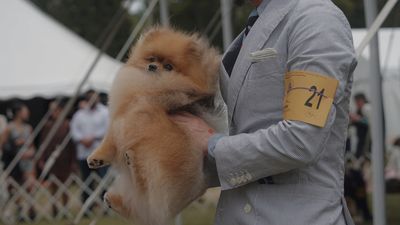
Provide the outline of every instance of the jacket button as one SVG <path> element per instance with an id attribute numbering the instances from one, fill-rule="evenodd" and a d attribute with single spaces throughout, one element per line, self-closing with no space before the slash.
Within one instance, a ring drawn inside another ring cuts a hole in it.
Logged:
<path id="1" fill-rule="evenodd" d="M 235 186 L 237 183 L 237 179 L 235 178 L 231 178 L 229 181 L 229 183 L 233 186 Z"/>
<path id="2" fill-rule="evenodd" d="M 244 211 L 246 214 L 250 213 L 252 209 L 251 205 L 247 203 L 244 207 Z"/>
<path id="3" fill-rule="evenodd" d="M 252 178 L 251 174 L 247 173 L 246 172 L 246 176 L 245 174 L 247 180 L 250 181 Z"/>
<path id="4" fill-rule="evenodd" d="M 240 184 L 245 183 L 243 182 L 247 182 L 246 181 L 244 176 L 240 176 L 240 178 L 239 176 L 237 182 Z"/>

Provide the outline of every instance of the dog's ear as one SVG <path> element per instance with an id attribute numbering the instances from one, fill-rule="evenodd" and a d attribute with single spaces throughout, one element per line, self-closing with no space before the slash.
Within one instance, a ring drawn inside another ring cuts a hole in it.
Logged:
<path id="1" fill-rule="evenodd" d="M 160 32 L 161 31 L 157 28 L 153 28 L 149 30 L 148 31 L 141 35 L 140 40 L 150 40 L 158 36 L 159 36 Z"/>
<path id="2" fill-rule="evenodd" d="M 128 59 L 133 59 L 133 57 L 135 54 L 135 50 L 138 48 L 144 48 L 142 47 L 146 45 L 144 43 L 158 37 L 166 28 L 165 28 L 158 26 L 154 26 L 147 30 L 142 33 L 135 44 L 130 48 L 129 55 Z"/>
<path id="3" fill-rule="evenodd" d="M 206 39 L 195 33 L 191 35 L 192 42 L 190 42 L 189 53 L 197 64 L 202 66 L 203 74 L 207 79 L 207 83 L 211 86 L 209 87 L 214 87 L 218 78 L 218 74 L 220 59 L 218 51 L 214 48 L 210 46 L 210 44 Z"/>
<path id="4" fill-rule="evenodd" d="M 170 30 L 169 29 L 168 27 L 165 27 L 157 25 L 152 27 L 146 31 L 140 36 L 139 40 L 150 40 L 157 37 L 162 33 Z"/>
<path id="5" fill-rule="evenodd" d="M 189 58 L 197 60 L 200 59 L 202 54 L 198 45 L 194 42 L 189 42 L 187 48 L 186 53 L 188 57 Z"/>
<path id="6" fill-rule="evenodd" d="M 203 39 L 196 33 L 190 36 L 190 41 L 188 44 L 187 48 L 187 52 L 188 56 L 193 58 L 197 60 L 201 58 L 203 56 L 205 47 L 205 43 Z"/>

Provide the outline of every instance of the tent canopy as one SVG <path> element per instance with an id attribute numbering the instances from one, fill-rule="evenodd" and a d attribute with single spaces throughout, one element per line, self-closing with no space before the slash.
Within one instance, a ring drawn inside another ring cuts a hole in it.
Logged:
<path id="1" fill-rule="evenodd" d="M 97 55 L 98 49 L 48 16 L 31 3 L 24 0 L 2 0 L 0 3 L 0 28 L 3 32 L 0 36 L 0 100 L 6 100 L 12 98 L 53 97 L 59 95 L 70 95 L 75 92 L 76 88 Z M 103 91 L 107 91 L 109 89 L 113 76 L 120 66 L 120 63 L 107 55 L 103 55 L 94 70 L 85 88 L 92 88 Z"/>
<path id="2" fill-rule="evenodd" d="M 379 47 L 380 63 L 382 76 L 385 78 L 395 78 L 400 79 L 400 28 L 381 28 L 378 33 Z M 362 40 L 367 34 L 367 29 L 353 29 L 352 32 L 353 34 L 354 44 L 356 47 L 360 44 Z M 369 59 L 369 49 L 368 47 L 366 47 L 361 56 L 367 60 Z"/>
<path id="3" fill-rule="evenodd" d="M 378 39 L 379 41 L 379 49 L 382 83 L 382 88 L 384 112 L 385 121 L 386 143 L 391 144 L 395 138 L 400 137 L 400 119 L 399 115 L 400 111 L 400 28 L 384 28 L 379 31 Z M 362 93 L 366 94 L 367 98 L 371 95 L 369 83 L 370 74 L 369 63 L 369 48 L 367 47 L 364 51 L 361 58 L 359 60 L 358 65 L 354 73 L 354 80 L 352 93 Z M 353 35 L 355 46 L 358 46 L 367 32 L 365 29 L 353 29 Z"/>

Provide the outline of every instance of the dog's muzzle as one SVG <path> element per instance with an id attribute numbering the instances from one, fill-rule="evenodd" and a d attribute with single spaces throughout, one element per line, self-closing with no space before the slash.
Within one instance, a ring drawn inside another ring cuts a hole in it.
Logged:
<path id="1" fill-rule="evenodd" d="M 148 67 L 148 71 L 155 72 L 157 69 L 157 65 L 153 64 L 149 64 Z"/>

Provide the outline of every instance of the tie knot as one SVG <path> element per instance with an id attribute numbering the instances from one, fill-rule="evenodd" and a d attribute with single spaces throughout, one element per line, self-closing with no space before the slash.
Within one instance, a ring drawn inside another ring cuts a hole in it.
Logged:
<path id="1" fill-rule="evenodd" d="M 258 18 L 260 16 L 256 15 L 253 15 L 249 17 L 247 22 L 247 26 L 252 27 Z"/>
<path id="2" fill-rule="evenodd" d="M 254 24 L 258 18 L 260 16 L 257 13 L 257 11 L 253 11 L 250 15 L 248 19 L 245 31 L 245 35 L 247 36 L 251 28 Z"/>

